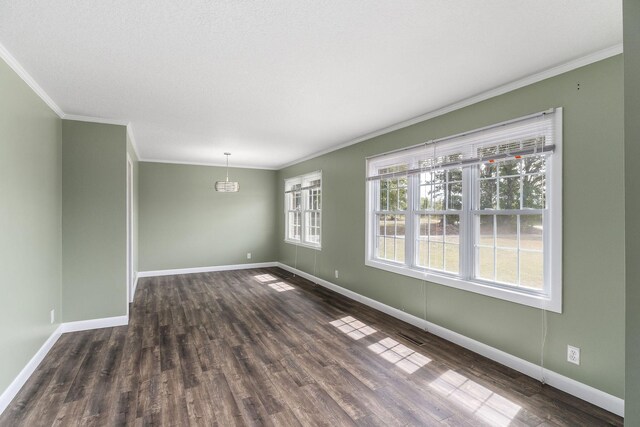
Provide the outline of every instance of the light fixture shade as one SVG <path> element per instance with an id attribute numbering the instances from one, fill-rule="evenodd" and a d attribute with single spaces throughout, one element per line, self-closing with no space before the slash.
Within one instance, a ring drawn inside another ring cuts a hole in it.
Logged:
<path id="1" fill-rule="evenodd" d="M 237 182 L 229 181 L 229 176 L 228 171 L 229 167 L 228 164 L 228 160 L 230 153 L 226 152 L 224 154 L 226 157 L 226 177 L 225 181 L 215 181 L 215 190 L 218 192 L 239 192 L 239 183 Z"/>
<path id="2" fill-rule="evenodd" d="M 215 184 L 215 190 L 219 192 L 238 192 L 239 190 L 239 184 L 238 182 L 226 181 L 217 181 Z"/>

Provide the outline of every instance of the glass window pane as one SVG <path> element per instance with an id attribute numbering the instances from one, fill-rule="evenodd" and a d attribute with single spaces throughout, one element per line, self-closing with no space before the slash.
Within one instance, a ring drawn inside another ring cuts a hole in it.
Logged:
<path id="1" fill-rule="evenodd" d="M 499 183 L 499 209 L 520 209 L 520 177 L 511 177 L 509 178 L 500 178 Z"/>
<path id="2" fill-rule="evenodd" d="M 424 267 L 428 267 L 428 240 L 424 238 L 419 238 L 416 245 L 417 249 L 417 261 L 418 265 Z"/>
<path id="3" fill-rule="evenodd" d="M 444 202 L 444 184 L 436 184 L 431 186 L 430 191 L 429 197 L 430 201 L 429 208 L 435 210 L 441 210 L 445 209 Z"/>
<path id="4" fill-rule="evenodd" d="M 507 161 L 502 161 L 497 164 L 498 173 L 500 177 L 515 176 L 520 175 L 521 170 L 522 166 L 521 164 L 521 160 L 509 160 Z"/>
<path id="5" fill-rule="evenodd" d="M 518 265 L 517 264 L 517 250 L 497 249 L 496 253 L 497 257 L 496 264 L 497 262 L 496 281 L 512 284 L 517 284 Z"/>
<path id="6" fill-rule="evenodd" d="M 293 212 L 289 212 L 288 215 L 289 221 L 288 238 L 296 240 L 300 240 L 301 224 L 301 213 L 297 211 Z"/>
<path id="7" fill-rule="evenodd" d="M 402 262 L 406 261 L 405 260 L 405 242 L 404 238 L 397 238 L 394 240 L 395 248 L 395 252 L 394 250 L 395 256 L 395 261 Z"/>
<path id="8" fill-rule="evenodd" d="M 385 256 L 385 244 L 386 238 L 383 236 L 379 236 L 377 239 L 377 257 L 380 258 L 384 258 Z"/>
<path id="9" fill-rule="evenodd" d="M 393 260 L 395 259 L 395 239 L 392 237 L 386 237 L 385 240 L 385 253 L 383 257 L 384 259 Z"/>
<path id="10" fill-rule="evenodd" d="M 389 196 L 388 191 L 389 193 L 389 185 L 387 180 L 381 180 L 380 183 L 380 197 L 378 203 L 379 201 L 379 210 L 388 210 L 389 208 L 388 204 Z"/>
<path id="11" fill-rule="evenodd" d="M 480 167 L 480 177 L 483 178 L 493 178 L 497 177 L 497 169 L 495 164 L 492 164 L 489 163 L 485 164 L 481 164 Z"/>
<path id="12" fill-rule="evenodd" d="M 541 209 L 545 209 L 545 192 L 546 188 L 545 175 L 541 174 L 537 174 L 533 175 L 528 175 L 523 177 L 523 208 Z"/>
<path id="13" fill-rule="evenodd" d="M 406 210 L 407 208 L 407 192 L 406 181 L 404 186 L 399 187 L 398 194 L 398 203 L 397 210 Z"/>
<path id="14" fill-rule="evenodd" d="M 447 186 L 448 209 L 454 210 L 458 210 L 462 209 L 462 183 L 457 181 L 456 183 L 452 183 Z"/>
<path id="15" fill-rule="evenodd" d="M 392 215 L 394 216 L 390 216 L 394 219 L 396 226 L 395 231 L 395 235 L 404 237 L 405 233 L 405 215 Z"/>
<path id="16" fill-rule="evenodd" d="M 494 246 L 494 215 L 479 215 L 479 239 L 478 244 L 485 245 Z"/>
<path id="17" fill-rule="evenodd" d="M 444 237 L 444 215 L 429 215 L 429 229 L 430 241 L 438 241 L 442 242 Z"/>
<path id="18" fill-rule="evenodd" d="M 424 210 L 429 209 L 430 205 L 430 201 L 429 196 L 431 190 L 431 186 L 429 185 L 421 185 L 420 188 L 420 196 L 419 209 Z"/>
<path id="19" fill-rule="evenodd" d="M 520 215 L 520 249 L 543 251 L 543 222 L 542 215 Z"/>
<path id="20" fill-rule="evenodd" d="M 446 225 L 445 230 L 445 241 L 448 243 L 452 243 L 459 244 L 460 224 L 460 215 L 446 215 L 445 218 Z"/>
<path id="21" fill-rule="evenodd" d="M 544 173 L 546 170 L 546 158 L 543 156 L 539 156 L 535 157 L 528 157 L 523 160 L 523 173 Z"/>
<path id="22" fill-rule="evenodd" d="M 492 248 L 479 247 L 477 250 L 478 265 L 476 267 L 476 273 L 478 278 L 489 280 L 495 280 L 494 269 L 494 249 Z"/>
<path id="23" fill-rule="evenodd" d="M 433 269 L 444 270 L 444 260 L 443 251 L 444 247 L 443 243 L 437 242 L 429 242 L 429 263 L 430 263 L 429 267 Z"/>
<path id="24" fill-rule="evenodd" d="M 453 273 L 459 273 L 459 244 L 445 244 L 445 271 Z"/>
<path id="25" fill-rule="evenodd" d="M 377 234 L 380 236 L 384 236 L 385 234 L 385 223 L 384 218 L 385 220 L 385 215 L 376 215 L 377 230 Z"/>
<path id="26" fill-rule="evenodd" d="M 538 252 L 520 251 L 520 278 L 522 286 L 542 290 L 544 286 L 544 279 L 543 256 L 543 252 Z"/>
<path id="27" fill-rule="evenodd" d="M 518 246 L 517 232 L 518 222 L 518 215 L 496 215 L 497 235 L 497 246 L 504 248 L 517 248 Z"/>
<path id="28" fill-rule="evenodd" d="M 458 168 L 456 169 L 452 169 L 448 170 L 448 180 L 449 182 L 462 181 L 462 168 Z"/>
<path id="29" fill-rule="evenodd" d="M 429 184 L 432 183 L 433 179 L 433 176 L 431 172 L 424 172 L 420 173 L 420 181 L 421 185 L 425 184 Z"/>
<path id="30" fill-rule="evenodd" d="M 485 180 L 480 180 L 480 209 L 497 209 L 496 197 L 497 191 L 497 184 L 495 179 L 489 179 Z"/>
<path id="31" fill-rule="evenodd" d="M 320 212 L 307 212 L 305 216 L 306 224 L 306 232 L 305 241 L 311 243 L 320 243 Z"/>

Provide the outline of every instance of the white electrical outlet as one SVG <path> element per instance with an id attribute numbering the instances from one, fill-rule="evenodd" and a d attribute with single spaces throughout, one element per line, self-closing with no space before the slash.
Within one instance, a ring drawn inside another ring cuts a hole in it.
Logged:
<path id="1" fill-rule="evenodd" d="M 249 251 L 247 254 L 247 259 L 251 259 L 252 255 Z"/>
<path id="2" fill-rule="evenodd" d="M 335 270 L 335 278 L 339 278 L 339 274 L 338 270 Z"/>
<path id="3" fill-rule="evenodd" d="M 567 361 L 576 365 L 580 365 L 580 348 L 569 345 L 567 347 Z"/>
<path id="4" fill-rule="evenodd" d="M 50 322 L 52 325 L 55 321 L 55 309 L 52 309 L 50 312 Z"/>

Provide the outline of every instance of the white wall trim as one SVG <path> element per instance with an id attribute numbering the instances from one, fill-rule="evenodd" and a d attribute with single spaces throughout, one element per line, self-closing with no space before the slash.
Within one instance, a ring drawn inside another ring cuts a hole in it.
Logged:
<path id="1" fill-rule="evenodd" d="M 282 263 L 278 262 L 277 266 L 354 300 L 427 331 L 513 369 L 540 381 L 543 375 L 546 383 L 552 386 L 620 416 L 624 416 L 624 400 L 595 388 L 539 366 L 535 364 L 440 326 L 367 297 Z"/>
<path id="2" fill-rule="evenodd" d="M 134 272 L 134 279 L 133 290 L 133 294 L 131 297 L 131 298 L 132 303 L 135 297 L 135 293 L 137 289 L 139 275 L 138 272 Z"/>
<path id="3" fill-rule="evenodd" d="M 176 269 L 145 271 L 138 272 L 138 277 L 150 277 L 171 275 L 209 272 L 249 269 L 260 268 L 275 267 L 279 265 L 277 262 L 264 262 L 262 263 L 253 263 L 229 265 L 212 266 Z"/>
<path id="4" fill-rule="evenodd" d="M 142 158 L 138 158 L 142 162 L 154 163 L 173 164 L 182 165 L 201 166 L 205 166 L 227 168 L 225 163 L 213 163 L 200 162 L 180 161 L 176 161 L 160 159 Z M 278 167 L 268 167 L 251 165 L 233 164 L 235 165 L 228 168 L 233 171 L 233 169 L 247 169 L 270 170 L 278 170 L 282 168 Z"/>
<path id="5" fill-rule="evenodd" d="M 62 325 L 59 325 L 25 366 L 11 383 L 0 396 L 0 414 L 2 414 L 26 382 L 37 368 L 47 354 L 60 337 L 62 333 Z"/>
<path id="6" fill-rule="evenodd" d="M 8 50 L 0 42 L 0 56 L 9 66 L 50 108 L 61 118 L 63 118 L 65 114 L 60 108 L 43 89 L 31 76 Z"/>
<path id="7" fill-rule="evenodd" d="M 128 316 L 118 316 L 114 317 L 64 323 L 62 323 L 58 326 L 20 372 L 7 388 L 0 394 L 0 413 L 1 415 L 31 376 L 60 337 L 64 333 L 119 326 L 128 325 Z"/>
<path id="8" fill-rule="evenodd" d="M 130 122 L 126 125 L 127 129 L 127 134 L 131 143 L 132 147 L 137 159 L 137 161 L 140 161 L 140 156 L 137 144 L 134 133 L 133 124 Z"/>
<path id="9" fill-rule="evenodd" d="M 114 125 L 127 126 L 129 122 L 125 120 L 114 119 L 94 117 L 90 116 L 77 115 L 67 114 L 63 114 L 62 119 L 67 120 L 86 122 L 104 124 Z"/>
<path id="10" fill-rule="evenodd" d="M 279 170 L 329 153 L 370 139 L 379 136 L 443 115 L 448 113 L 480 102 L 530 85 L 541 81 L 614 56 L 623 53 L 623 44 L 621 43 L 601 50 L 545 70 L 481 93 L 441 108 L 366 134 L 357 138 L 279 166 Z"/>
<path id="11" fill-rule="evenodd" d="M 105 328 L 128 325 L 129 317 L 125 314 L 124 316 L 120 316 L 105 318 L 94 319 L 62 323 L 60 326 L 61 333 L 82 331 Z"/>

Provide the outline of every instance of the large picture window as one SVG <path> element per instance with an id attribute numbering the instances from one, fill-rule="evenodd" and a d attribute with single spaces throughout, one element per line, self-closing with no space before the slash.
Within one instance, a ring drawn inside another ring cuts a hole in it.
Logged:
<path id="1" fill-rule="evenodd" d="M 555 109 L 391 153 L 369 158 L 367 162 L 367 265 L 494 297 L 554 311 L 561 312 L 562 167 L 561 146 L 562 142 L 561 109 Z"/>
<path id="2" fill-rule="evenodd" d="M 322 194 L 322 174 L 320 170 L 312 173 L 288 179 L 285 182 L 285 241 L 292 243 L 299 244 L 316 248 L 321 248 L 321 216 Z"/>

